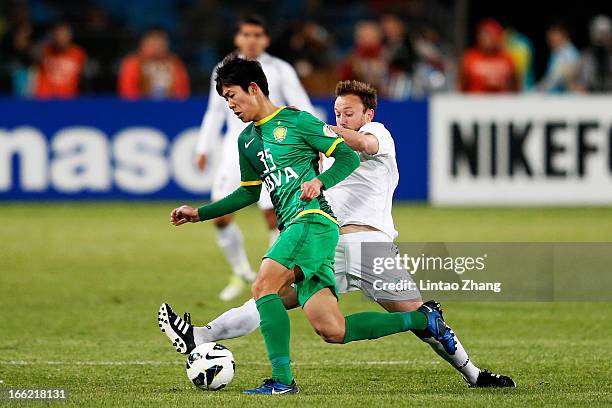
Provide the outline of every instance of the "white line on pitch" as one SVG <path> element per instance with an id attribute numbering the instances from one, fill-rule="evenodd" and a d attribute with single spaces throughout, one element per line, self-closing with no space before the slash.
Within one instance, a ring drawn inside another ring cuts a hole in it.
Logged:
<path id="1" fill-rule="evenodd" d="M 143 366 L 176 365 L 180 362 L 156 361 L 34 361 L 12 360 L 10 361 L 0 361 L 0 365 L 28 366 L 29 365 L 65 365 L 88 366 L 127 366 L 131 365 L 138 366 Z M 439 361 L 406 360 L 374 361 L 347 361 L 325 360 L 314 363 L 302 363 L 296 362 L 295 365 L 300 366 L 331 365 L 345 366 L 346 365 L 390 365 L 439 364 Z M 238 362 L 243 365 L 269 365 L 264 361 L 259 362 L 255 361 Z"/>

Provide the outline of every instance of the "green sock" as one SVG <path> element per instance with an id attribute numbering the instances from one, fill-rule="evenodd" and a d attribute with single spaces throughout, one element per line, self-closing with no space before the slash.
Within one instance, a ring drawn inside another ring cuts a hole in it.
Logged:
<path id="1" fill-rule="evenodd" d="M 427 328 L 427 319 L 424 313 L 417 311 L 411 312 L 397 312 L 393 313 L 375 312 L 366 312 L 353 314 L 345 317 L 346 330 L 343 343 L 348 343 L 354 341 L 368 339 L 374 339 L 396 333 L 416 329 L 421 330 Z"/>
<path id="2" fill-rule="evenodd" d="M 256 305 L 259 312 L 261 324 L 260 329 L 266 345 L 269 359 L 272 365 L 272 378 L 279 381 L 284 384 L 289 385 L 293 382 L 293 378 L 290 365 L 290 321 L 286 310 L 278 294 L 270 294 L 261 298 L 256 301 Z"/>

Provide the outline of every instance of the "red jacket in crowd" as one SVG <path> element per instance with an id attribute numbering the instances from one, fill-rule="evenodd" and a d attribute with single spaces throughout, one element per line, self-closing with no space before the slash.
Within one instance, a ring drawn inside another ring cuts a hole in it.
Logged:
<path id="1" fill-rule="evenodd" d="M 85 51 L 80 47 L 76 45 L 71 45 L 63 49 L 58 49 L 52 45 L 48 45 L 43 48 L 41 58 L 35 95 L 40 98 L 70 98 L 78 96 L 80 79 L 87 57 Z"/>
<path id="2" fill-rule="evenodd" d="M 479 24 L 477 31 L 477 38 L 478 46 L 469 50 L 465 53 L 461 62 L 459 84 L 461 91 L 471 93 L 488 93 L 515 92 L 519 90 L 518 74 L 512 58 L 503 48 L 503 28 L 494 20 L 486 20 Z"/>
<path id="3" fill-rule="evenodd" d="M 148 59 L 135 54 L 126 57 L 122 63 L 119 75 L 118 90 L 121 97 L 129 99 L 148 98 L 162 99 L 167 98 L 174 98 L 183 99 L 188 97 L 190 92 L 188 75 L 185 67 L 178 57 L 171 54 L 162 58 Z"/>

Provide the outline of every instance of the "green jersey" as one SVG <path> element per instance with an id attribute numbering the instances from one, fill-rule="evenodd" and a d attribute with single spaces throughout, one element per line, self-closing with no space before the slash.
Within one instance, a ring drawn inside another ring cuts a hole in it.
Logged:
<path id="1" fill-rule="evenodd" d="M 238 145 L 242 186 L 250 186 L 264 184 L 270 195 L 278 220 L 280 231 L 300 216 L 315 213 L 320 214 L 336 222 L 333 212 L 322 194 L 309 202 L 301 201 L 301 184 L 311 180 L 319 175 L 319 151 L 329 157 L 343 139 L 338 137 L 326 124 L 309 113 L 284 106 L 262 120 L 250 124 L 239 136 Z"/>

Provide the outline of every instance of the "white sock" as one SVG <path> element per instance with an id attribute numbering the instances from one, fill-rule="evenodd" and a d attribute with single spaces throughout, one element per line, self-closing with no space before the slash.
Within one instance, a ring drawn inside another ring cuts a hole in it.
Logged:
<path id="1" fill-rule="evenodd" d="M 280 234 L 279 230 L 275 228 L 269 231 L 269 247 L 271 247 L 275 242 Z"/>
<path id="2" fill-rule="evenodd" d="M 231 224 L 217 230 L 217 241 L 219 246 L 222 250 L 231 268 L 234 275 L 246 281 L 253 281 L 255 277 L 255 273 L 251 269 L 244 247 L 243 241 L 243 237 L 239 228 L 235 223 L 229 223 Z"/>
<path id="3" fill-rule="evenodd" d="M 451 355 L 447 353 L 442 344 L 433 338 L 422 338 L 422 340 L 430 345 L 436 353 L 448 362 L 463 375 L 464 378 L 471 384 L 475 384 L 481 370 L 473 364 L 455 333 L 455 341 L 457 349 L 454 355 Z"/>
<path id="4" fill-rule="evenodd" d="M 194 339 L 196 345 L 208 342 L 214 342 L 227 339 L 245 336 L 249 334 L 258 328 L 260 324 L 260 317 L 256 305 L 255 300 L 251 298 L 241 306 L 228 310 L 206 325 L 202 327 L 194 327 Z"/>

